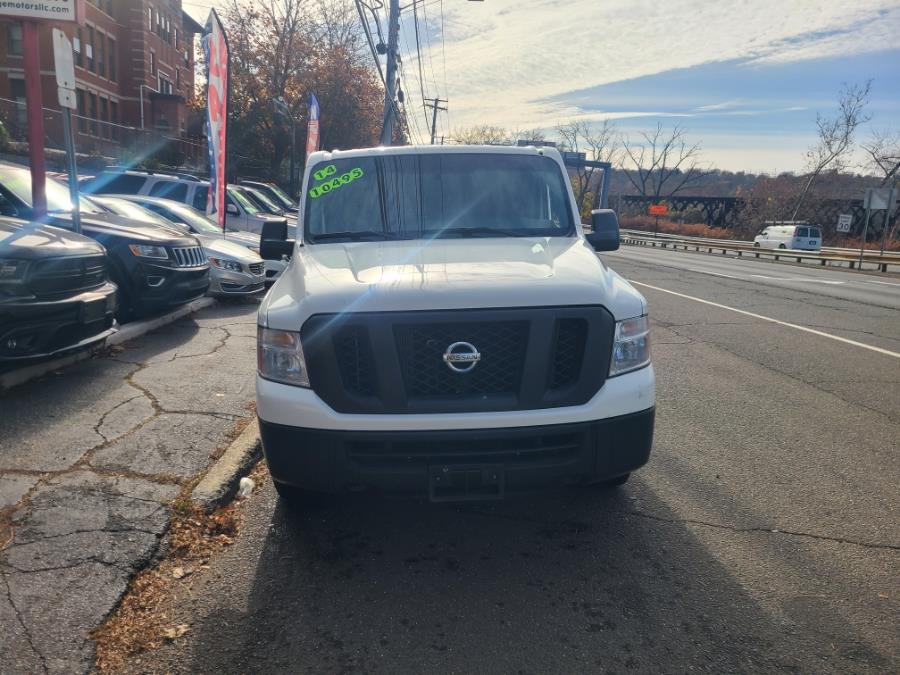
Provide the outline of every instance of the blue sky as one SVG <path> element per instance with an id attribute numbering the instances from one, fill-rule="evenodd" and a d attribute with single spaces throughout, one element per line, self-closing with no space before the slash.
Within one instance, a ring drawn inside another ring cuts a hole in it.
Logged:
<path id="1" fill-rule="evenodd" d="M 426 96 L 449 98 L 450 112 L 439 117 L 439 135 L 449 135 L 453 128 L 485 123 L 513 129 L 543 128 L 551 133 L 556 124 L 577 118 L 592 121 L 611 119 L 626 136 L 663 125 L 681 124 L 702 148 L 705 163 L 723 169 L 773 172 L 803 169 L 805 149 L 814 141 L 816 112 L 832 112 L 842 83 L 873 79 L 870 126 L 859 134 L 864 140 L 872 128 L 900 127 L 900 0 L 630 0 L 423 0 L 418 13 Z M 404 82 L 409 110 L 414 113 L 414 133 L 425 135 L 428 121 L 422 107 L 411 10 L 406 11 L 400 27 Z M 199 0 L 196 5 L 184 4 L 200 20 L 218 0 Z"/>

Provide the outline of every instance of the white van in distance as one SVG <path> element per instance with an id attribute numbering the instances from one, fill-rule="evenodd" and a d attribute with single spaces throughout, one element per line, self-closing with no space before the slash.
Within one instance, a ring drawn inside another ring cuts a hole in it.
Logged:
<path id="1" fill-rule="evenodd" d="M 651 360 L 646 299 L 595 254 L 619 248 L 619 225 L 612 210 L 594 211 L 591 235 L 583 233 L 576 203 L 559 151 L 543 147 L 403 146 L 311 154 L 307 164 L 296 241 L 287 240 L 285 224 L 265 227 L 259 251 L 268 259 L 291 255 L 291 263 L 262 302 L 258 316 L 257 408 L 263 448 L 278 493 L 288 504 L 316 491 L 337 493 L 370 490 L 426 495 L 433 501 L 492 499 L 541 486 L 573 484 L 620 485 L 649 459 L 654 429 L 655 379 Z"/>
<path id="2" fill-rule="evenodd" d="M 821 249 L 822 239 L 820 228 L 815 226 L 789 224 L 785 225 L 769 225 L 758 235 L 754 239 L 754 246 L 763 248 L 786 249 L 817 251 Z"/>

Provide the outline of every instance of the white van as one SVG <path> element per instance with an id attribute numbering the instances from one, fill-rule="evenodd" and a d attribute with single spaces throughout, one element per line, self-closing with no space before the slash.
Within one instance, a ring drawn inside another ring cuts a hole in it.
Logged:
<path id="1" fill-rule="evenodd" d="M 815 226 L 789 224 L 791 225 L 769 225 L 754 239 L 754 246 L 763 248 L 786 249 L 817 251 L 821 249 L 822 243 L 822 237 L 820 228 Z"/>
<path id="2" fill-rule="evenodd" d="M 583 232 L 575 199 L 560 153 L 552 148 L 429 145 L 312 153 L 307 164 L 296 241 L 268 226 L 262 236 L 261 255 L 271 259 L 293 258 L 259 307 L 257 409 L 263 448 L 277 491 L 286 502 L 300 501 L 310 492 L 353 492 L 366 489 L 425 494 L 433 501 L 492 499 L 538 486 L 570 483 L 621 484 L 649 459 L 654 427 L 655 393 L 646 300 L 594 253 L 619 248 L 619 226 L 612 210 L 594 211 L 590 235 Z"/>

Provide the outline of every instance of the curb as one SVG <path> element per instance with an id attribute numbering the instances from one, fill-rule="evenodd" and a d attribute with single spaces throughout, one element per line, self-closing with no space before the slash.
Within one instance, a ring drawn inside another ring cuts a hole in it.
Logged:
<path id="1" fill-rule="evenodd" d="M 164 315 L 127 324 L 96 347 L 21 368 L 0 375 L 0 392 L 3 392 L 57 370 L 90 358 L 104 347 L 118 345 L 141 336 L 151 331 L 212 305 L 216 302 L 214 298 L 203 297 Z"/>
<path id="2" fill-rule="evenodd" d="M 248 472 L 261 454 L 261 446 L 258 423 L 255 418 L 230 445 L 196 486 L 191 494 L 191 500 L 207 512 L 212 511 L 228 502 L 236 492 L 240 478 Z"/>

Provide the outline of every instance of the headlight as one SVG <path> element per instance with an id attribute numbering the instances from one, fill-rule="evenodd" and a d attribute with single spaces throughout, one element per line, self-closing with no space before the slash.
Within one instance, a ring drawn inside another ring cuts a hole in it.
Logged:
<path id="1" fill-rule="evenodd" d="M 130 244 L 128 247 L 132 254 L 138 257 L 157 259 L 168 259 L 169 257 L 167 249 L 163 246 L 142 244 Z"/>
<path id="2" fill-rule="evenodd" d="M 243 272 L 243 266 L 238 262 L 233 260 L 211 257 L 209 257 L 210 263 L 214 266 L 221 269 L 237 272 Z"/>
<path id="3" fill-rule="evenodd" d="M 642 368 L 650 364 L 651 357 L 649 332 L 650 328 L 648 316 L 643 316 L 624 320 L 616 323 L 614 343 L 609 375 L 614 376 Z"/>
<path id="4" fill-rule="evenodd" d="M 261 377 L 274 381 L 301 387 L 309 387 L 309 380 L 299 333 L 290 331 L 275 330 L 259 327 L 257 344 L 258 370 Z"/>
<path id="5" fill-rule="evenodd" d="M 16 259 L 6 259 L 0 258 L 0 284 L 17 284 L 23 282 L 28 265 L 27 261 Z"/>

